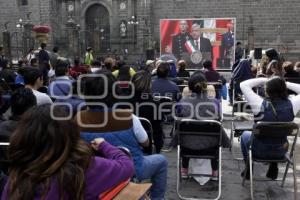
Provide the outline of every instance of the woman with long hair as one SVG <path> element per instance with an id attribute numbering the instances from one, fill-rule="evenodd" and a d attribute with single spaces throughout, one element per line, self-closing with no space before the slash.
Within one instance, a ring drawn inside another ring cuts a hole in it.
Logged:
<path id="1" fill-rule="evenodd" d="M 188 95 L 183 97 L 178 104 L 176 108 L 177 113 L 176 113 L 179 118 L 190 118 L 198 120 L 221 120 L 221 110 L 219 102 L 215 99 L 208 96 L 208 88 L 207 81 L 204 75 L 200 72 L 195 72 L 190 78 L 188 84 L 189 90 L 192 92 Z M 218 145 L 218 140 L 214 138 L 206 136 L 202 136 L 198 143 L 198 149 L 200 150 L 195 150 L 186 148 L 182 148 L 182 151 L 186 154 L 196 154 L 214 151 Z M 182 177 L 187 177 L 189 165 L 189 158 L 184 157 L 182 160 L 182 164 L 181 173 Z M 218 161 L 215 159 L 211 159 L 211 166 L 213 171 L 212 174 L 215 178 L 218 176 Z M 226 148 L 230 146 L 230 142 L 228 137 L 224 131 L 222 134 L 222 146 Z M 177 139 L 177 135 L 174 137 Z M 193 141 L 190 142 L 193 143 Z"/>
<path id="2" fill-rule="evenodd" d="M 264 78 L 260 78 L 252 79 L 242 82 L 240 86 L 243 93 L 255 116 L 255 122 L 261 121 L 272 122 L 289 122 L 294 120 L 294 117 L 300 109 L 300 85 L 298 84 L 286 82 L 282 77 L 274 76 L 270 79 Z M 270 139 L 269 138 L 259 139 L 254 138 L 252 147 L 253 155 L 263 158 L 275 158 L 282 157 L 286 152 L 288 148 L 287 136 L 282 138 Z M 245 163 L 248 156 L 249 143 L 252 133 L 246 130 L 241 137 L 241 146 Z M 272 179 L 277 179 L 278 171 L 277 163 L 271 163 L 266 176 Z M 265 90 L 265 98 L 261 97 L 251 89 L 264 84 Z M 288 98 L 287 88 L 299 94 L 291 98 Z M 250 176 L 249 171 L 243 171 L 242 176 L 246 173 L 246 179 Z"/>
<path id="3" fill-rule="evenodd" d="M 151 75 L 148 71 L 144 70 L 141 70 L 134 75 L 132 79 L 132 83 L 133 83 L 135 87 L 134 86 L 135 91 L 134 96 L 131 100 L 132 105 L 133 104 L 134 108 L 134 112 L 137 116 L 146 118 L 147 119 L 151 122 L 153 129 L 153 137 L 156 153 L 160 153 L 164 143 L 163 138 L 163 134 L 162 130 L 161 125 L 162 120 L 158 118 L 158 114 L 159 108 L 158 110 L 159 105 L 155 102 L 151 92 L 151 84 L 152 82 Z M 145 153 L 149 153 L 151 152 L 147 152 Z"/>
<path id="4" fill-rule="evenodd" d="M 132 160 L 123 152 L 106 142 L 101 137 L 92 141 L 91 146 L 82 140 L 77 126 L 72 120 L 62 120 L 67 114 L 58 107 L 51 108 L 50 104 L 32 108 L 24 114 L 16 130 L 11 137 L 8 156 L 10 161 L 9 178 L 2 195 L 2 199 L 18 200 L 47 199 L 47 200 L 62 199 L 78 200 L 97 199 L 100 194 L 132 176 L 134 171 Z M 97 153 L 104 157 L 98 157 L 94 156 L 93 149 Z"/>

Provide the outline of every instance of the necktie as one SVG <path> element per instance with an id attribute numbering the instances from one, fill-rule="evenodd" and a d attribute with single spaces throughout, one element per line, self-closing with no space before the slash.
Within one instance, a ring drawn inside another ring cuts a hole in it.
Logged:
<path id="1" fill-rule="evenodd" d="M 195 40 L 196 48 L 196 50 L 199 50 L 199 44 L 198 40 Z"/>

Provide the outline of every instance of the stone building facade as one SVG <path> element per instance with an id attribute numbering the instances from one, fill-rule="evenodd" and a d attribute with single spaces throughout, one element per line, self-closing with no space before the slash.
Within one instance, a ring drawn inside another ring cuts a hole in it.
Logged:
<path id="1" fill-rule="evenodd" d="M 28 35 L 24 38 L 24 24 L 46 24 L 52 27 L 49 44 L 60 46 L 62 50 L 62 54 L 68 56 L 83 55 L 86 47 L 91 46 L 95 49 L 95 53 L 99 55 L 109 54 L 119 54 L 125 56 L 130 60 L 146 59 L 145 51 L 154 49 L 159 54 L 159 20 L 166 18 L 217 18 L 232 17 L 237 19 L 237 40 L 242 42 L 250 49 L 257 47 L 274 47 L 281 51 L 288 59 L 299 60 L 300 50 L 300 17 L 298 13 L 300 6 L 300 0 L 0 0 L 0 28 L 11 33 L 12 49 L 21 51 L 24 47 L 28 48 L 30 45 L 25 45 L 24 41 Z M 22 28 L 16 28 L 16 24 L 20 23 L 19 19 L 21 19 Z M 3 33 L 0 37 L 3 41 Z M 6 29 L 3 25 L 8 24 Z"/>

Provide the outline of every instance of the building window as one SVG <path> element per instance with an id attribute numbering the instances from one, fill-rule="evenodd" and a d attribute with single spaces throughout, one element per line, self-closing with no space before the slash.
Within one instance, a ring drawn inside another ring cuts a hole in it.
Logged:
<path id="1" fill-rule="evenodd" d="M 28 0 L 20 0 L 20 5 L 23 6 L 27 6 L 28 4 Z"/>

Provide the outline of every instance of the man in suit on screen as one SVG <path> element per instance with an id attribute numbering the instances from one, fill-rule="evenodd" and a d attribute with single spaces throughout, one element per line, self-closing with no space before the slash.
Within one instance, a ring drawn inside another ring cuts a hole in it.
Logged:
<path id="1" fill-rule="evenodd" d="M 201 28 L 199 24 L 195 23 L 192 26 L 192 33 L 191 31 L 192 38 L 185 43 L 185 47 L 186 47 L 188 51 L 191 56 L 191 61 L 198 66 L 199 66 L 200 63 L 200 68 L 202 65 L 202 61 L 205 60 L 211 60 L 212 62 L 213 57 L 212 50 L 212 46 L 210 40 L 201 36 Z"/>

